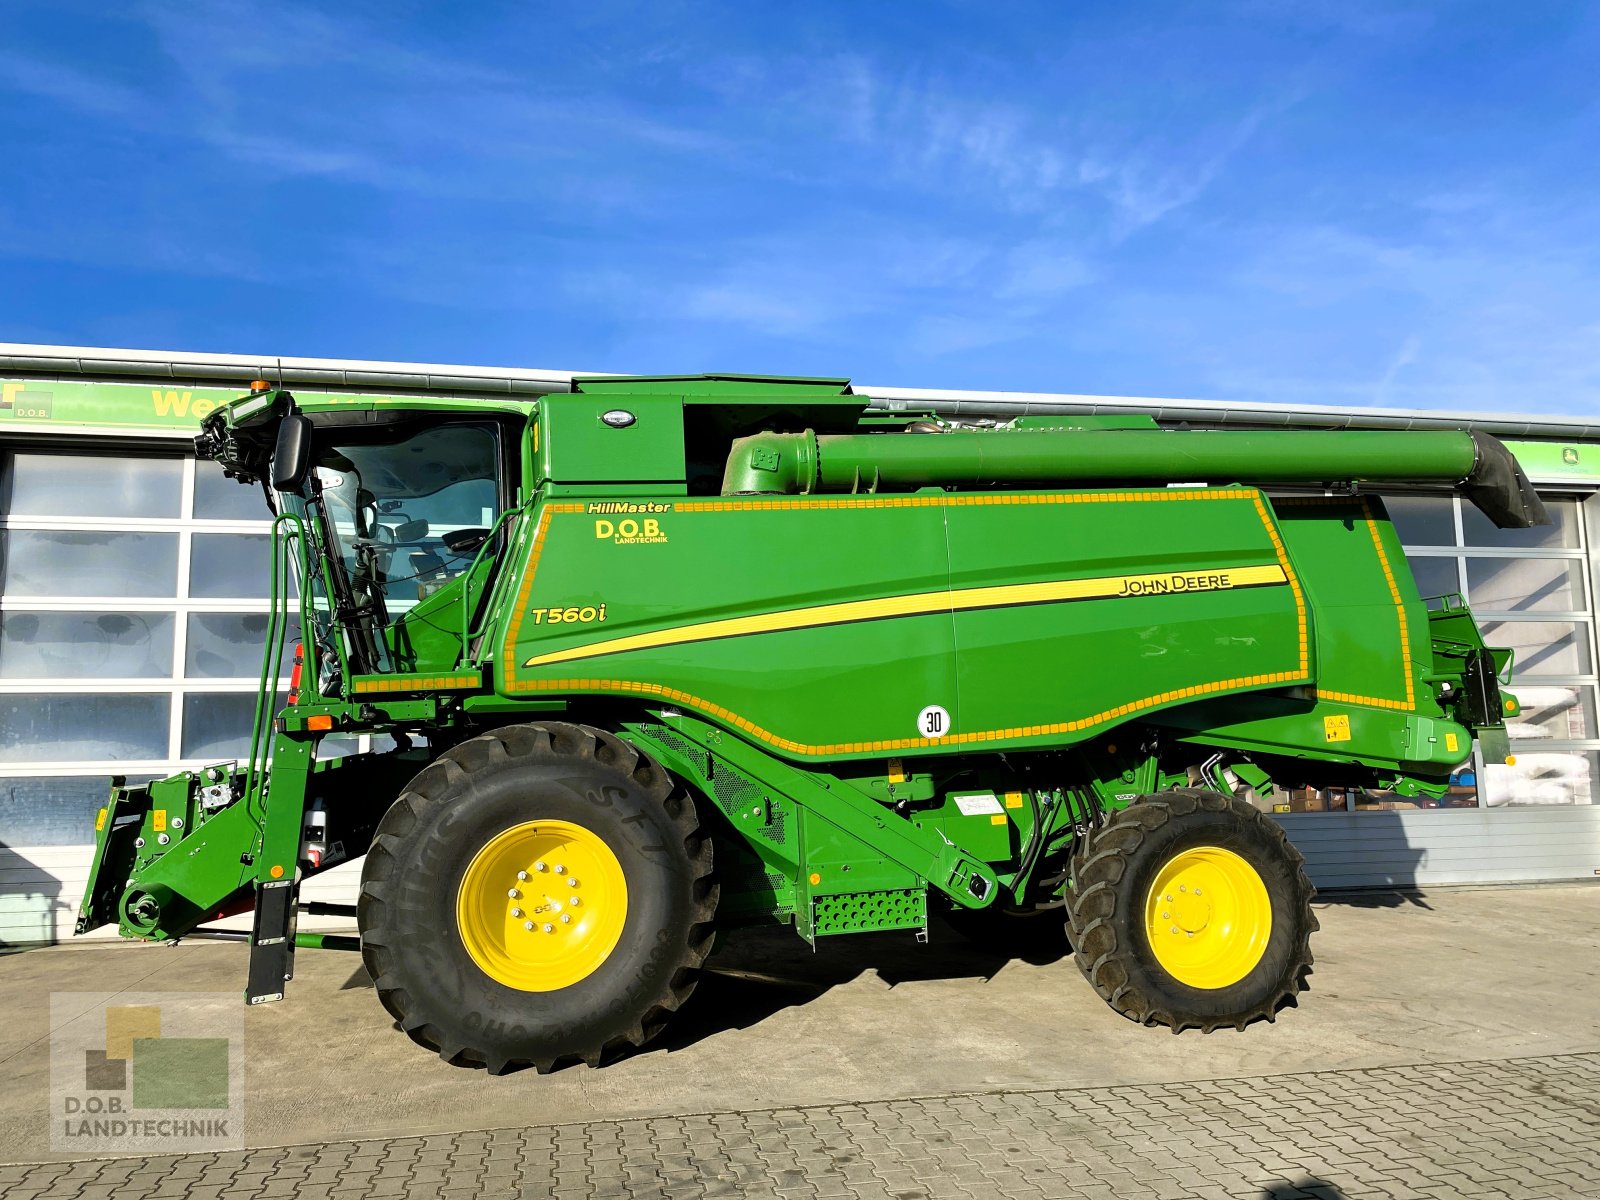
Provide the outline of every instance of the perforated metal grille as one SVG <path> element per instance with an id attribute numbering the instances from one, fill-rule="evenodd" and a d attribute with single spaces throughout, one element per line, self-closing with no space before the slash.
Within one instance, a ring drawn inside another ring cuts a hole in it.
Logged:
<path id="1" fill-rule="evenodd" d="M 814 897 L 813 902 L 813 927 L 815 935 L 920 928 L 926 924 L 926 891 L 918 889 L 905 889 Z"/>
<path id="2" fill-rule="evenodd" d="M 708 775 L 712 798 L 732 821 L 759 805 L 767 810 L 768 820 L 755 828 L 755 832 L 767 840 L 780 845 L 787 842 L 788 802 L 776 799 L 767 801 L 767 795 L 757 783 L 719 759 L 713 771 L 709 754 L 699 746 L 666 727 L 652 726 L 650 732 L 662 745 L 673 750 L 694 766 L 703 777 Z"/>

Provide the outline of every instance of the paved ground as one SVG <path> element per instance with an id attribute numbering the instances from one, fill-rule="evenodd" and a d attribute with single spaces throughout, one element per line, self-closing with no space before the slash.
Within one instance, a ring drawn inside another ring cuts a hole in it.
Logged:
<path id="1" fill-rule="evenodd" d="M 495 1130 L 230 1153 L 0 1167 L 0 1186 L 8 1200 L 38 1197 L 301 1197 L 564 1197 L 915 1200 L 1004 1197 L 1008 1200 L 1187 1200 L 1392 1197 L 1560 1198 L 1600 1195 L 1600 1053 L 1158 1085 L 954 1095 L 922 1099 Z"/>
<path id="2" fill-rule="evenodd" d="M 1313 991 L 1274 1025 L 1201 1037 L 1143 1030 L 1109 1013 L 1051 941 L 1015 960 L 952 937 L 923 948 L 892 937 L 831 939 L 815 955 L 787 934 L 731 937 L 690 1008 L 661 1045 L 608 1068 L 498 1077 L 446 1067 L 391 1030 L 353 957 L 303 951 L 288 1002 L 246 1012 L 247 1134 L 250 1152 L 165 1159 L 51 1163 L 45 1138 L 49 992 L 75 989 L 237 991 L 244 957 L 235 945 L 61 947 L 0 959 L 0 1162 L 40 1165 L 0 1167 L 0 1195 L 323 1195 L 438 1195 L 446 1186 L 481 1195 L 896 1197 L 1121 1196 L 1600 1196 L 1600 886 L 1437 890 L 1420 897 L 1372 896 L 1359 903 L 1322 903 Z"/>

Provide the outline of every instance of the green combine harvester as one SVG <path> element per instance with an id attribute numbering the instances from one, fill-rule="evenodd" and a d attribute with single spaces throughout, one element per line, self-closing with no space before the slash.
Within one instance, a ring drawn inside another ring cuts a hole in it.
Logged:
<path id="1" fill-rule="evenodd" d="M 898 929 L 925 941 L 934 915 L 988 923 L 1060 908 L 1080 967 L 1112 1008 L 1144 1024 L 1210 1030 L 1270 1017 L 1303 986 L 1315 922 L 1300 857 L 1257 803 L 1273 787 L 1357 787 L 1437 798 L 1478 740 L 1490 761 L 1505 756 L 1510 651 L 1488 648 L 1459 597 L 1424 604 L 1374 486 L 1458 489 L 1503 527 L 1548 520 L 1516 461 L 1494 438 L 1463 432 L 1165 431 L 1148 418 L 1026 417 L 997 424 L 876 410 L 844 381 L 724 376 L 576 379 L 572 393 L 518 401 L 333 395 L 303 400 L 264 384 L 205 418 L 197 449 L 244 484 L 260 483 L 274 517 L 273 614 L 248 757 L 136 787 L 113 781 L 77 931 L 116 922 L 125 937 L 174 940 L 253 908 L 247 1001 L 281 999 L 297 947 L 331 940 L 297 931 L 303 881 L 365 854 L 357 916 L 362 956 L 384 1005 L 411 1038 L 463 1066 L 594 1064 L 651 1039 L 688 998 L 719 929 L 791 922 L 802 938 Z"/>

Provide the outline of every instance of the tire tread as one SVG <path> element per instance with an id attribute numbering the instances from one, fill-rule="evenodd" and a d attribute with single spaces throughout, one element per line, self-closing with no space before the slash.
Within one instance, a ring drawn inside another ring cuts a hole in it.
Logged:
<path id="1" fill-rule="evenodd" d="M 542 1074 L 577 1060 L 593 1067 L 646 1043 L 693 992 L 712 945 L 719 888 L 713 878 L 711 841 L 702 835 L 695 805 L 668 773 L 644 753 L 606 730 L 566 723 L 546 722 L 503 727 L 455 745 L 418 773 L 379 822 L 367 856 L 358 907 L 363 960 L 381 1002 L 403 1031 L 451 1064 L 484 1066 L 492 1075 L 529 1064 Z M 691 892 L 693 908 L 684 953 L 643 1009 L 643 1015 L 622 1034 L 553 1058 L 505 1058 L 461 1041 L 412 1014 L 411 996 L 394 982 L 393 955 L 385 923 L 386 886 L 404 840 L 436 806 L 446 804 L 482 770 L 501 769 L 522 759 L 554 756 L 573 758 L 631 778 L 659 803 L 676 828 L 694 874 Z"/>
<path id="2" fill-rule="evenodd" d="M 1208 1033 L 1225 1025 L 1241 1029 L 1258 1019 L 1275 1020 L 1276 1012 L 1302 991 L 1313 962 L 1308 936 L 1320 926 L 1310 906 L 1315 891 L 1303 869 L 1304 858 L 1288 839 L 1281 826 L 1242 799 L 1203 789 L 1181 789 L 1147 796 L 1111 815 L 1103 826 L 1088 836 L 1066 894 L 1067 931 L 1079 969 L 1112 1009 L 1144 1025 L 1167 1025 L 1175 1034 L 1193 1026 Z M 1224 1017 L 1202 1016 L 1178 1011 L 1169 998 L 1149 994 L 1137 985 L 1137 972 L 1129 970 L 1132 949 L 1119 941 L 1119 923 L 1141 920 L 1142 914 L 1120 912 L 1118 887 L 1147 838 L 1170 822 L 1200 812 L 1229 813 L 1240 822 L 1260 822 L 1292 868 L 1292 902 L 1301 918 L 1289 968 L 1278 991 L 1246 1011 Z"/>

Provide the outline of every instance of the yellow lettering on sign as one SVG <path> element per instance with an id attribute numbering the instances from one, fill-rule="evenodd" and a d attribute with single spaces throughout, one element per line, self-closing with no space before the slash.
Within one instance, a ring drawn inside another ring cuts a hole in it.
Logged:
<path id="1" fill-rule="evenodd" d="M 1346 742 L 1351 740 L 1351 732 L 1349 715 L 1329 715 L 1324 718 L 1324 726 L 1325 740 L 1330 743 L 1339 742 Z"/>
<path id="2" fill-rule="evenodd" d="M 158 809 L 153 811 L 152 816 L 152 830 L 158 833 L 165 832 L 167 825 L 167 811 Z"/>
<path id="3" fill-rule="evenodd" d="M 595 537 L 602 540 L 609 539 L 618 544 L 662 543 L 667 541 L 659 520 L 654 518 L 635 519 L 625 518 L 615 521 L 600 519 L 595 520 Z"/>
<path id="4" fill-rule="evenodd" d="M 171 416 L 184 417 L 188 415 L 192 392 L 186 390 L 181 392 L 174 390 L 151 389 L 155 412 L 159 416 Z"/>
<path id="5" fill-rule="evenodd" d="M 1459 752 L 1459 742 L 1458 735 L 1453 732 L 1446 732 L 1445 737 L 1445 745 L 1447 752 Z"/>

